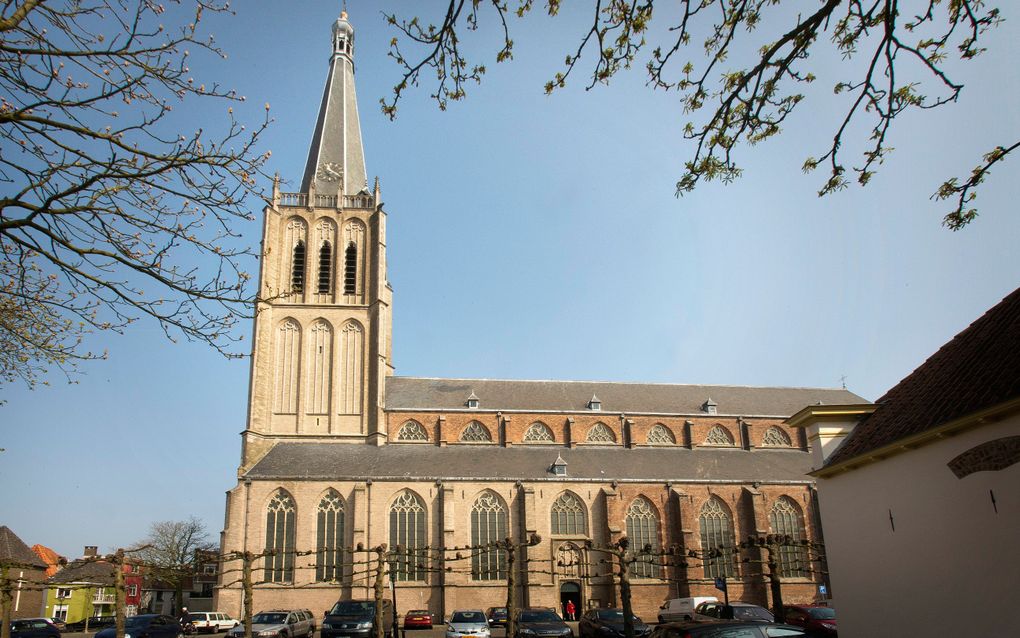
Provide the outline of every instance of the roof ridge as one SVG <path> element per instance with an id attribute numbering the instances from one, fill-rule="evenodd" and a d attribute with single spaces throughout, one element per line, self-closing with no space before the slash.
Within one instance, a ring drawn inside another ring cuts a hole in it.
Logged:
<path id="1" fill-rule="evenodd" d="M 680 387 L 769 389 L 798 390 L 825 390 L 853 392 L 845 388 L 840 387 L 806 386 L 759 385 L 727 384 L 681 383 L 671 382 L 633 381 L 577 380 L 543 379 L 516 379 L 504 378 L 434 377 L 393 375 L 388 378 L 397 379 L 406 379 L 436 381 L 480 382 L 548 383 L 583 384 L 638 385 Z"/>

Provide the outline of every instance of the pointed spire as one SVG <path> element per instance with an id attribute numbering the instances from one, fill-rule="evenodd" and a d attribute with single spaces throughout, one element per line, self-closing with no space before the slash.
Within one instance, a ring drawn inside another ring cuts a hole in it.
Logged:
<path id="1" fill-rule="evenodd" d="M 301 185 L 301 192 L 358 194 L 368 187 L 357 105 L 354 77 L 354 30 L 344 10 L 332 27 L 332 52 L 329 62 L 329 69 Z"/>

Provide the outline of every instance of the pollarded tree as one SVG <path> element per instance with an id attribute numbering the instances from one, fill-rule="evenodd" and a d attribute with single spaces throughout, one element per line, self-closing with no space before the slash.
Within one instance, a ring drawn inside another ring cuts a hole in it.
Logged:
<path id="1" fill-rule="evenodd" d="M 83 336 L 94 330 L 120 330 L 142 317 L 156 320 L 169 337 L 202 341 L 227 354 L 237 337 L 231 329 L 250 303 L 245 259 L 252 254 L 237 238 L 237 225 L 251 217 L 246 202 L 268 156 L 256 152 L 256 144 L 270 116 L 248 130 L 235 119 L 231 103 L 245 99 L 231 90 L 203 82 L 189 67 L 190 59 L 223 56 L 211 38 L 198 34 L 203 12 L 228 12 L 228 3 L 215 0 L 169 0 L 166 6 L 150 0 L 5 0 L 0 7 L 0 346 L 0 384 L 21 378 L 32 387 L 51 363 L 71 373 L 78 361 L 98 356 L 84 349 Z M 210 101 L 223 102 L 221 114 L 201 128 L 179 117 L 180 105 L 191 107 Z"/>
<path id="2" fill-rule="evenodd" d="M 203 521 L 191 516 L 188 520 L 178 521 L 159 521 L 151 524 L 148 536 L 128 551 L 133 558 L 140 560 L 147 575 L 173 586 L 175 593 L 175 612 L 179 612 L 182 604 L 183 583 L 196 574 L 205 555 L 214 549 L 208 538 L 208 532 Z"/>
<path id="3" fill-rule="evenodd" d="M 892 123 L 907 111 L 943 107 L 957 100 L 964 86 L 949 72 L 953 56 L 967 62 L 982 54 L 981 37 L 1002 21 L 999 9 L 987 6 L 985 0 L 817 0 L 795 3 L 791 0 L 688 0 L 666 3 L 649 0 L 589 0 L 591 19 L 568 50 L 563 67 L 545 86 L 547 93 L 562 88 L 575 72 L 587 73 L 587 89 L 609 81 L 620 70 L 642 61 L 652 88 L 679 92 L 685 112 L 692 118 L 683 131 L 695 147 L 676 186 L 678 196 L 693 190 L 701 180 L 732 181 L 742 173 L 734 155 L 740 143 L 754 145 L 778 134 L 790 113 L 805 99 L 802 86 L 815 81 L 811 56 L 827 46 L 842 57 L 845 78 L 835 83 L 834 91 L 845 98 L 843 117 L 817 157 L 809 157 L 802 166 L 806 172 L 824 166 L 828 174 L 818 193 L 822 196 L 845 188 L 853 181 L 866 186 L 891 149 L 887 142 Z M 461 44 L 462 33 L 477 30 L 483 13 L 494 14 L 501 31 L 497 63 L 511 59 L 514 45 L 509 24 L 532 11 L 534 0 L 449 0 L 442 15 L 405 17 L 389 14 L 385 17 L 397 31 L 389 52 L 404 71 L 391 100 L 381 100 L 383 111 L 392 118 L 405 91 L 425 79 L 434 83 L 431 96 L 443 110 L 450 100 L 464 99 L 468 83 L 480 81 L 486 66 L 468 62 Z M 937 199 L 956 203 L 942 223 L 955 231 L 974 220 L 976 190 L 992 167 L 1020 146 L 1020 141 L 1009 140 L 989 151 L 966 178 L 946 180 L 932 195 Z M 844 155 L 848 145 L 860 152 L 860 158 L 848 167 Z M 545 0 L 545 12 L 557 16 L 562 0 Z M 653 14 L 666 23 L 653 28 Z"/>

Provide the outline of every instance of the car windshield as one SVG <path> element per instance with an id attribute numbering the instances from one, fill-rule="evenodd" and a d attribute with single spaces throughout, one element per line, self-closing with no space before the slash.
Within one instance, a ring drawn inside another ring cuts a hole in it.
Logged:
<path id="1" fill-rule="evenodd" d="M 142 626 L 147 624 L 151 617 L 141 616 L 133 616 L 125 619 L 125 627 Z"/>
<path id="2" fill-rule="evenodd" d="M 560 618 L 555 612 L 546 610 L 541 610 L 537 611 L 523 611 L 521 614 L 521 622 L 557 622 L 562 620 Z"/>
<path id="3" fill-rule="evenodd" d="M 759 607 L 749 606 L 750 607 L 736 606 L 733 609 L 733 615 L 735 619 L 758 619 L 772 621 L 773 617 L 771 613 L 764 609 Z"/>
<path id="4" fill-rule="evenodd" d="M 407 615 L 425 615 L 429 613 L 427 610 L 410 610 Z"/>
<path id="5" fill-rule="evenodd" d="M 202 613 L 192 613 L 188 615 L 190 621 L 205 621 L 208 614 Z"/>
<path id="6" fill-rule="evenodd" d="M 453 614 L 451 622 L 456 623 L 481 623 L 486 622 L 484 614 L 479 611 L 458 611 Z"/>
<path id="7" fill-rule="evenodd" d="M 836 616 L 834 609 L 825 607 L 815 607 L 813 608 L 808 608 L 808 612 L 812 618 L 820 620 L 834 620 Z"/>
<path id="8" fill-rule="evenodd" d="M 330 612 L 331 615 L 374 615 L 375 609 L 375 603 L 371 601 L 342 601 L 337 603 Z"/>
<path id="9" fill-rule="evenodd" d="M 286 621 L 286 613 L 261 613 L 254 616 L 252 620 L 253 624 L 284 624 Z"/>
<path id="10" fill-rule="evenodd" d="M 621 609 L 609 609 L 607 610 L 601 610 L 597 612 L 597 617 L 601 620 L 612 622 L 624 622 L 624 615 Z M 633 622 L 640 622 L 640 619 L 636 616 L 632 616 Z"/>
<path id="11" fill-rule="evenodd" d="M 490 615 L 495 616 L 505 616 L 507 613 L 506 608 L 495 608 L 491 610 Z"/>

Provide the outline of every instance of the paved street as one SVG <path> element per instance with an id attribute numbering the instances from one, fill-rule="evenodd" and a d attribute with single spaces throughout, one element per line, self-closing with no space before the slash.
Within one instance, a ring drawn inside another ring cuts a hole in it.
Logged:
<path id="1" fill-rule="evenodd" d="M 401 638 L 444 638 L 445 634 L 445 625 L 435 625 L 431 631 L 427 630 L 411 630 L 406 632 L 406 636 Z M 93 638 L 96 632 L 66 632 L 62 634 L 62 638 Z M 491 634 L 491 638 L 505 638 L 505 631 L 501 628 L 493 628 Z M 217 634 L 198 634 L 203 637 L 207 636 L 223 638 L 226 633 L 222 632 Z M 574 630 L 575 636 L 577 635 L 577 622 L 568 622 L 567 624 Z"/>

